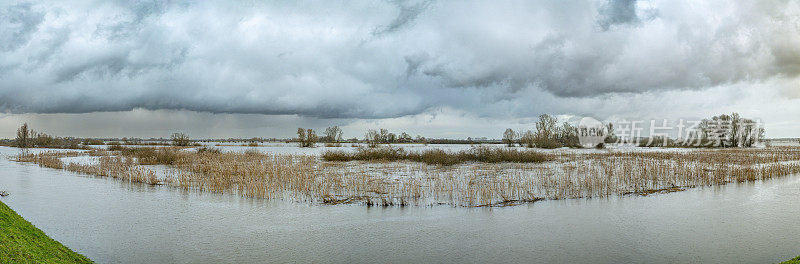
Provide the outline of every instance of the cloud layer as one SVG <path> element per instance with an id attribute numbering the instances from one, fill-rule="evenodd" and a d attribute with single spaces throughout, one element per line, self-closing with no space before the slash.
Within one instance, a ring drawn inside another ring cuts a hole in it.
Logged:
<path id="1" fill-rule="evenodd" d="M 611 97 L 619 101 L 675 91 L 693 92 L 768 83 L 788 97 L 797 96 L 797 78 L 800 73 L 800 8 L 797 1 L 779 0 L 752 1 L 630 0 L 592 1 L 396 1 L 392 2 L 356 1 L 241 2 L 231 1 L 59 1 L 30 3 L 11 1 L 0 4 L 0 113 L 79 113 L 149 109 L 180 109 L 202 112 L 308 116 L 318 118 L 389 118 L 418 115 L 445 108 L 477 116 L 530 117 L 542 112 L 569 111 L 563 104 L 577 101 L 591 106 L 576 107 L 574 111 L 587 111 L 592 107 L 604 109 L 604 115 L 618 114 L 620 110 L 601 103 Z"/>

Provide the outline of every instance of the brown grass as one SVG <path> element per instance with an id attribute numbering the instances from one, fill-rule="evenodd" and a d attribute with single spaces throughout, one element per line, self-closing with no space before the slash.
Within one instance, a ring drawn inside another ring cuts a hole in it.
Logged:
<path id="1" fill-rule="evenodd" d="M 630 194 L 645 195 L 678 191 L 694 187 L 763 180 L 800 172 L 800 148 L 736 149 L 648 152 L 627 151 L 581 152 L 556 152 L 546 153 L 500 149 L 479 148 L 455 153 L 438 150 L 415 152 L 386 148 L 359 150 L 351 153 L 326 152 L 323 160 L 316 156 L 267 154 L 254 151 L 239 153 L 212 151 L 185 151 L 174 148 L 156 149 L 128 149 L 111 152 L 96 151 L 88 154 L 99 157 L 98 164 L 86 165 L 60 162 L 60 157 L 87 155 L 83 152 L 50 153 L 19 155 L 17 161 L 34 162 L 41 166 L 149 184 L 164 184 L 180 189 L 203 192 L 227 193 L 248 197 L 312 202 L 325 204 L 358 203 L 370 206 L 396 206 L 446 204 L 457 206 L 503 206 L 534 202 L 543 199 L 557 199 L 616 196 Z M 172 169 L 165 174 L 158 175 L 142 164 L 163 164 Z"/>
<path id="2" fill-rule="evenodd" d="M 506 162 L 535 163 L 548 161 L 553 159 L 550 155 L 530 150 L 521 151 L 514 149 L 483 147 L 475 147 L 469 150 L 465 150 L 456 152 L 449 152 L 439 149 L 431 149 L 419 151 L 406 151 L 402 148 L 384 147 L 377 148 L 358 148 L 355 152 L 347 151 L 336 151 L 330 150 L 323 153 L 322 158 L 327 161 L 407 161 L 422 162 L 427 164 L 444 165 L 453 165 L 468 162 L 480 162 L 493 163 Z"/>

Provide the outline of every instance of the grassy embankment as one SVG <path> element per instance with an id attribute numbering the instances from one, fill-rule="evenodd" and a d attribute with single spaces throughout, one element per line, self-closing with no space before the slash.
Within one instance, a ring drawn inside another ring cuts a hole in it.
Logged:
<path id="1" fill-rule="evenodd" d="M 800 256 L 796 257 L 795 258 L 785 262 L 780 263 L 783 264 L 800 264 Z"/>
<path id="2" fill-rule="evenodd" d="M 43 232 L 24 219 L 8 207 L 4 203 L 0 202 L 0 263 L 93 263 L 91 260 L 71 250 L 65 246 L 49 237 Z"/>

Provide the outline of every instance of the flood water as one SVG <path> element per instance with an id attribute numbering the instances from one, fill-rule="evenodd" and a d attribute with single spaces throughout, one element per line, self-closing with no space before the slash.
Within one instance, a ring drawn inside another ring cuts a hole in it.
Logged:
<path id="1" fill-rule="evenodd" d="M 115 179 L 99 178 L 14 162 L 3 156 L 0 160 L 0 188 L 11 195 L 0 199 L 18 213 L 58 241 L 99 263 L 235 263 L 298 262 L 335 263 L 412 262 L 478 263 L 491 262 L 544 263 L 560 262 L 582 263 L 646 262 L 651 263 L 699 262 L 710 263 L 774 263 L 800 255 L 800 176 L 796 175 L 762 182 L 702 188 L 676 193 L 603 199 L 580 199 L 538 202 L 534 204 L 500 208 L 454 208 L 449 206 L 389 208 L 343 205 L 330 206 L 241 198 L 231 195 L 189 193 L 166 187 L 123 183 Z M 17 149 L 0 147 L 0 155 L 16 155 Z"/>

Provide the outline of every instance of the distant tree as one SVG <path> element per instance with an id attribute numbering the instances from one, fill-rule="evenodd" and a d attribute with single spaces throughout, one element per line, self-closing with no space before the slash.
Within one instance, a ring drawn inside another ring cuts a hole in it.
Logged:
<path id="1" fill-rule="evenodd" d="M 551 116 L 546 114 L 541 114 L 538 121 L 536 122 L 535 145 L 539 148 L 557 148 L 562 146 L 558 140 L 557 119 Z"/>
<path id="2" fill-rule="evenodd" d="M 388 133 L 387 136 L 387 142 L 390 143 L 396 143 L 397 139 L 397 136 L 393 133 Z"/>
<path id="3" fill-rule="evenodd" d="M 388 135 L 389 133 L 387 129 L 385 129 L 381 128 L 379 131 L 379 142 L 382 143 L 389 143 L 388 140 Z"/>
<path id="4" fill-rule="evenodd" d="M 519 141 L 520 145 L 524 146 L 528 148 L 532 148 L 535 147 L 535 134 L 530 130 L 528 130 L 521 134 Z"/>
<path id="5" fill-rule="evenodd" d="M 306 136 L 306 140 L 304 148 L 305 147 L 314 147 L 316 142 L 318 141 L 318 138 L 315 132 L 311 129 L 307 129 Z"/>
<path id="6" fill-rule="evenodd" d="M 764 139 L 764 129 L 758 123 L 753 120 L 741 117 L 737 112 L 730 115 L 724 114 L 707 119 L 702 120 L 698 126 L 699 131 L 693 134 L 693 140 L 683 144 L 695 144 L 695 146 L 712 147 L 752 147 L 757 142 Z"/>
<path id="7" fill-rule="evenodd" d="M 310 129 L 298 128 L 297 132 L 298 136 L 297 142 L 298 141 L 300 145 L 300 147 L 314 147 L 316 143 L 318 140 L 318 138 L 314 130 Z"/>
<path id="8" fill-rule="evenodd" d="M 557 137 L 559 142 L 562 146 L 571 147 L 580 147 L 580 142 L 578 136 L 578 129 L 570 124 L 564 121 L 561 128 L 557 129 L 557 133 L 558 133 Z"/>
<path id="9" fill-rule="evenodd" d="M 17 131 L 17 136 L 15 140 L 17 147 L 22 148 L 26 148 L 31 147 L 31 136 L 32 132 L 28 127 L 27 123 L 24 123 Z"/>
<path id="10" fill-rule="evenodd" d="M 171 140 L 174 146 L 188 146 L 190 145 L 190 141 L 189 136 L 183 133 L 173 133 L 171 136 Z"/>
<path id="11" fill-rule="evenodd" d="M 506 129 L 503 135 L 503 142 L 509 147 L 513 147 L 517 139 L 517 134 L 513 129 L 509 128 L 507 129 Z"/>
<path id="12" fill-rule="evenodd" d="M 398 139 L 399 142 L 404 143 L 408 143 L 413 141 L 413 139 L 410 135 L 405 132 L 402 132 Z"/>
<path id="13" fill-rule="evenodd" d="M 728 140 L 730 147 L 739 147 L 740 145 L 743 134 L 741 131 L 742 119 L 738 113 L 732 113 L 730 117 L 730 125 L 728 136 Z"/>
<path id="14" fill-rule="evenodd" d="M 369 129 L 365 134 L 365 141 L 368 145 L 369 147 L 373 148 L 379 146 L 377 145 L 383 141 L 380 140 L 382 140 L 380 132 L 376 131 L 377 130 Z"/>
<path id="15" fill-rule="evenodd" d="M 303 147 L 304 143 L 306 140 L 306 130 L 303 128 L 298 128 L 297 131 L 297 136 L 298 134 L 297 140 L 300 144 L 301 147 Z"/>
<path id="16" fill-rule="evenodd" d="M 31 132 L 32 142 L 31 146 L 38 147 L 62 147 L 62 142 L 51 136 L 44 133 Z"/>
<path id="17" fill-rule="evenodd" d="M 618 138 L 614 132 L 614 128 L 613 123 L 609 122 L 606 127 L 607 127 L 607 135 L 604 141 L 606 142 L 604 143 L 614 143 L 618 141 Z"/>
<path id="18" fill-rule="evenodd" d="M 330 127 L 326 128 L 322 141 L 329 142 L 337 142 L 342 140 L 343 133 L 340 127 L 338 126 L 332 126 L 334 127 Z"/>

